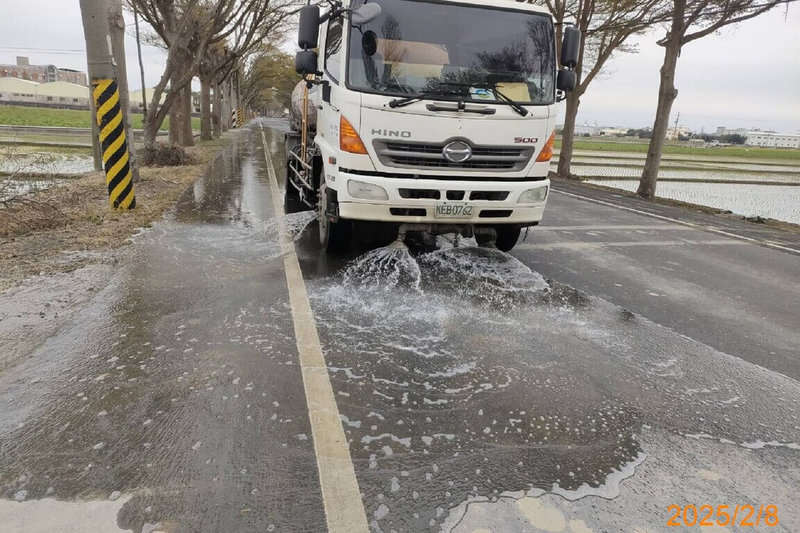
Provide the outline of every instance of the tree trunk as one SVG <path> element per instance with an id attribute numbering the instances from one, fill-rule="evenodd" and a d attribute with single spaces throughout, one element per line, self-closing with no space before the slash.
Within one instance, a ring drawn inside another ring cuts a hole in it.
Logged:
<path id="1" fill-rule="evenodd" d="M 195 146 L 192 122 L 192 112 L 194 108 L 191 83 L 188 83 L 183 90 L 183 98 L 182 102 L 183 106 L 182 129 L 182 146 L 186 147 Z"/>
<path id="2" fill-rule="evenodd" d="M 153 148 L 155 145 L 158 132 L 161 124 L 157 119 L 157 107 L 151 104 L 148 108 L 147 113 L 143 122 L 144 136 L 143 141 L 145 148 Z"/>
<path id="3" fill-rule="evenodd" d="M 665 47 L 664 59 L 660 72 L 660 82 L 657 109 L 645 164 L 637 192 L 640 197 L 651 200 L 655 195 L 657 179 L 669 122 L 672 105 L 677 96 L 678 92 L 674 84 L 677 61 L 681 51 L 686 9 L 686 0 L 674 0 L 671 25 L 670 29 L 666 37 L 658 43 Z"/>
<path id="4" fill-rule="evenodd" d="M 214 138 L 220 138 L 222 131 L 221 117 L 222 99 L 221 90 L 219 82 L 215 80 L 213 84 L 213 102 L 211 118 Z"/>
<path id="5" fill-rule="evenodd" d="M 182 93 L 180 89 L 176 89 L 178 80 L 181 76 L 180 69 L 176 64 L 171 74 L 170 81 L 170 92 L 175 91 L 172 105 L 169 111 L 169 144 L 182 144 L 182 132 L 181 121 L 183 108 L 182 107 Z"/>
<path id="6" fill-rule="evenodd" d="M 580 94 L 576 91 L 567 94 L 564 124 L 562 134 L 561 146 L 558 163 L 557 173 L 560 177 L 567 178 L 571 178 L 570 169 L 574 146 L 575 125 L 580 101 Z"/>
<path id="7" fill-rule="evenodd" d="M 211 140 L 212 136 L 211 121 L 211 84 L 207 78 L 200 77 L 201 89 L 201 107 L 200 111 L 201 115 L 201 140 Z"/>
<path id="8" fill-rule="evenodd" d="M 123 121 L 131 162 L 132 179 L 136 183 L 139 179 L 139 171 L 135 156 L 135 142 L 131 120 L 125 49 L 125 23 L 122 12 L 122 0 L 106 0 L 106 9 L 115 64 L 116 75 Z"/>
<path id="9" fill-rule="evenodd" d="M 229 80 L 228 79 L 221 81 L 221 92 L 222 104 L 220 114 L 221 127 L 223 132 L 228 131 L 230 127 L 230 118 L 231 108 L 229 84 Z"/>
<path id="10" fill-rule="evenodd" d="M 656 184 L 668 128 L 672 105 L 677 96 L 678 92 L 674 85 L 674 77 L 678 58 L 680 51 L 680 40 L 675 43 L 669 42 L 665 48 L 664 62 L 660 71 L 660 84 L 658 101 L 654 123 L 645 164 L 637 193 L 641 198 L 651 199 L 655 196 Z"/>

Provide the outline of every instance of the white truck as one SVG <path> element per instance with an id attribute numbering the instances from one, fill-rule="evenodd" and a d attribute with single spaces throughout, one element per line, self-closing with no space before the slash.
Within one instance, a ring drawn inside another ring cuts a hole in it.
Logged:
<path id="1" fill-rule="evenodd" d="M 348 0 L 331 3 L 324 14 L 317 5 L 306 5 L 300 12 L 296 70 L 304 76 L 293 106 L 295 128 L 287 137 L 286 212 L 317 209 L 320 241 L 326 252 L 341 251 L 368 232 L 386 228 L 401 242 L 410 231 L 431 234 L 456 232 L 507 252 L 516 244 L 522 228 L 540 223 L 549 192 L 548 168 L 553 149 L 557 100 L 574 87 L 580 32 L 572 26 L 562 27 L 561 70 L 556 65 L 556 28 L 549 12 L 533 5 L 503 0 Z"/>

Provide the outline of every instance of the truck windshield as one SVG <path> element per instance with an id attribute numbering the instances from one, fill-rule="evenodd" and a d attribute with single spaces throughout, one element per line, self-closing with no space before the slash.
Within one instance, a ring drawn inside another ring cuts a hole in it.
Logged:
<path id="1" fill-rule="evenodd" d="M 505 10 L 461 4 L 432 3 L 414 0 L 356 0 L 351 7 L 356 8 L 367 2 L 381 4 L 381 15 L 371 22 L 350 28 L 347 78 L 349 87 L 355 90 L 397 96 L 438 93 L 446 100 L 456 94 L 460 99 L 490 102 L 499 100 L 492 87 L 514 101 L 523 104 L 550 104 L 554 102 L 555 51 L 552 19 L 548 16 L 529 12 Z"/>

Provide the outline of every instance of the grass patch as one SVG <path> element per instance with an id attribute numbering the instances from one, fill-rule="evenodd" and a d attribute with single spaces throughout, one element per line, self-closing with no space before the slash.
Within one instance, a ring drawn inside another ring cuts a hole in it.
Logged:
<path id="1" fill-rule="evenodd" d="M 91 116 L 89 110 L 79 110 L 0 105 L 0 125 L 27 126 L 60 127 L 91 128 Z M 142 129 L 143 115 L 139 113 L 133 113 L 131 117 L 134 129 Z M 192 118 L 193 129 L 200 130 L 200 118 Z M 169 118 L 166 118 L 160 130 L 167 130 L 169 126 Z"/>
<path id="2" fill-rule="evenodd" d="M 800 161 L 800 149 L 786 149 L 738 146 L 716 147 L 698 147 L 668 142 L 664 147 L 664 154 L 670 154 L 718 157 L 722 159 L 736 158 L 749 159 L 763 159 Z M 601 140 L 577 138 L 574 145 L 574 150 L 617 152 L 646 153 L 648 148 L 648 142 L 642 142 L 621 140 Z M 555 144 L 557 148 L 561 148 L 561 139 L 557 138 Z"/>

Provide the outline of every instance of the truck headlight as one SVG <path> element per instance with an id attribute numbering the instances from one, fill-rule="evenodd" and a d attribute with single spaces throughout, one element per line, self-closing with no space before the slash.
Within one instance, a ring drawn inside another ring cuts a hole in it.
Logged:
<path id="1" fill-rule="evenodd" d="M 525 191 L 519 198 L 518 203 L 539 203 L 543 202 L 547 199 L 549 187 L 543 186 Z"/>
<path id="2" fill-rule="evenodd" d="M 349 180 L 347 185 L 348 193 L 354 198 L 372 200 L 384 201 L 389 199 L 387 191 L 381 186 L 356 180 Z"/>

